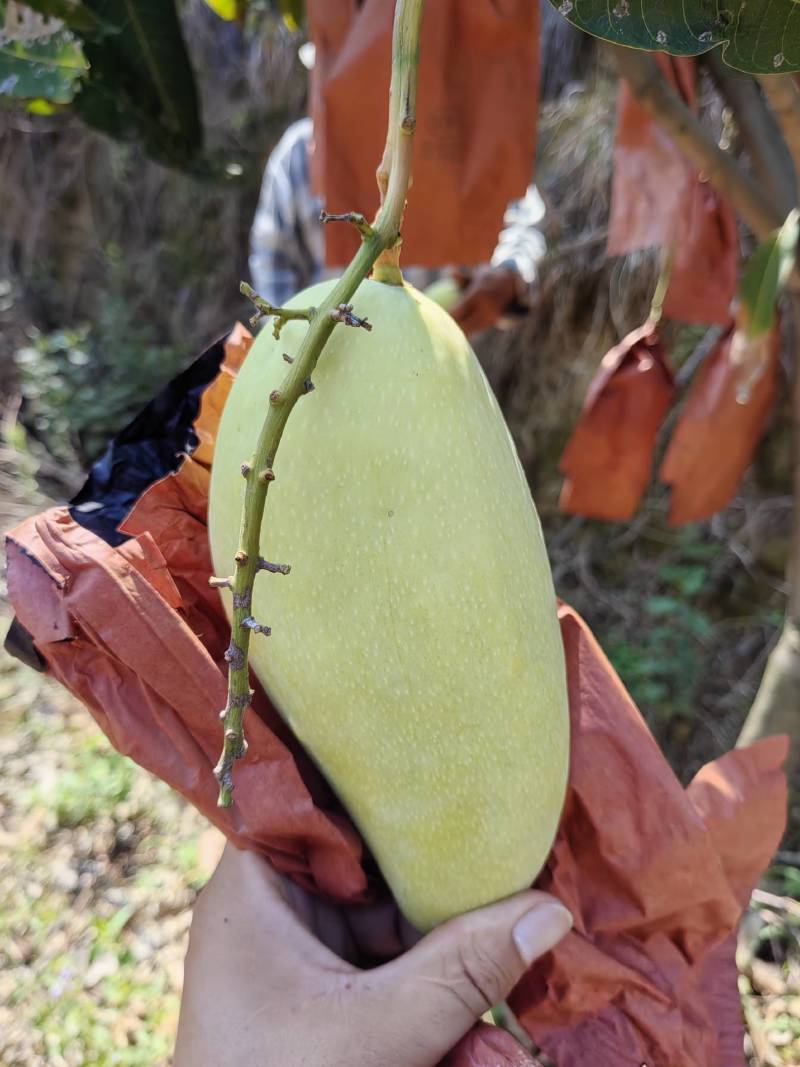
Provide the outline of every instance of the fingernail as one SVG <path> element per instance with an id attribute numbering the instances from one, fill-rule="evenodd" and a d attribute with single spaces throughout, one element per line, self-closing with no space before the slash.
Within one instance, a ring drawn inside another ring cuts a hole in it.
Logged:
<path id="1" fill-rule="evenodd" d="M 524 962 L 529 965 L 542 955 L 550 950 L 566 935 L 573 925 L 573 916 L 562 904 L 555 902 L 547 902 L 539 905 L 523 916 L 513 928 L 512 936 L 518 951 Z"/>

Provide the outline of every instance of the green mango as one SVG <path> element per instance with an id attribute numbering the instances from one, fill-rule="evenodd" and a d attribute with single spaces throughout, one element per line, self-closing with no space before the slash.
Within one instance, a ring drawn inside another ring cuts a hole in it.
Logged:
<path id="1" fill-rule="evenodd" d="M 372 851 L 405 916 L 421 930 L 529 886 L 545 863 L 561 815 L 568 770 L 569 729 L 565 668 L 553 586 L 538 516 L 503 416 L 465 336 L 445 311 L 413 288 L 367 280 L 357 290 L 354 309 L 373 324 L 372 332 L 337 325 L 314 374 L 315 390 L 297 401 L 278 451 L 262 529 L 262 556 L 292 566 L 289 576 L 258 574 L 252 614 L 272 628 L 272 637 L 251 637 L 251 666 L 288 723 L 329 780 Z M 217 574 L 232 573 L 245 485 L 239 467 L 250 458 L 272 392 L 287 373 L 282 353 L 297 354 L 306 324 L 290 321 L 277 342 L 268 328 L 259 335 L 240 372 L 223 411 L 212 471 L 209 520 L 212 553 Z M 296 296 L 289 306 L 319 306 L 335 283 L 326 281 Z"/>
<path id="2" fill-rule="evenodd" d="M 462 294 L 462 291 L 455 279 L 449 276 L 445 276 L 432 283 L 423 291 L 426 296 L 445 310 L 450 311 L 458 302 Z"/>

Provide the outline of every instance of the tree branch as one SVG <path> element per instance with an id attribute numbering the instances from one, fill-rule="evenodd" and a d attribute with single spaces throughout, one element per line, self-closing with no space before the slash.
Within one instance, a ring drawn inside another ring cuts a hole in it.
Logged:
<path id="1" fill-rule="evenodd" d="M 759 80 L 782 132 L 794 166 L 795 194 L 795 204 L 797 201 L 797 182 L 800 177 L 800 91 L 792 75 L 772 75 L 762 76 Z"/>
<path id="2" fill-rule="evenodd" d="M 793 517 L 789 550 L 788 573 L 789 592 L 787 606 L 787 616 L 796 629 L 800 630 L 800 295 L 792 294 L 792 327 L 794 347 L 792 398 Z"/>
<path id="3" fill-rule="evenodd" d="M 239 549 L 234 557 L 232 638 L 226 656 L 229 667 L 228 700 L 221 716 L 224 726 L 224 746 L 214 773 L 220 785 L 219 806 L 230 807 L 232 800 L 234 763 L 246 753 L 243 725 L 244 712 L 251 699 L 248 665 L 249 644 L 252 633 L 269 634 L 269 627 L 251 617 L 252 588 L 258 570 L 272 570 L 260 558 L 260 534 L 269 485 L 276 479 L 272 465 L 288 418 L 296 402 L 312 388 L 311 376 L 328 339 L 338 323 L 372 328 L 353 314 L 350 300 L 383 251 L 396 247 L 410 176 L 411 143 L 414 127 L 420 24 L 425 0 L 397 0 L 395 11 L 389 129 L 384 162 L 388 161 L 383 202 L 371 230 L 362 229 L 362 246 L 325 301 L 313 314 L 305 313 L 310 325 L 280 387 L 273 392 L 252 458 L 240 468 L 246 484 Z M 271 313 L 286 319 L 285 309 L 272 309 Z"/>
<path id="4" fill-rule="evenodd" d="M 627 81 L 636 99 L 669 135 L 688 159 L 707 176 L 717 190 L 728 199 L 736 212 L 759 239 L 763 240 L 784 221 L 779 207 L 773 204 L 755 183 L 728 154 L 722 151 L 679 95 L 669 84 L 652 56 L 645 52 L 619 46 L 610 45 L 619 72 Z"/>
<path id="5" fill-rule="evenodd" d="M 714 49 L 704 57 L 706 65 L 726 103 L 733 112 L 743 145 L 751 159 L 758 182 L 774 202 L 784 218 L 796 204 L 795 183 L 792 160 L 775 119 L 755 78 L 735 70 L 723 62 L 719 49 Z"/>

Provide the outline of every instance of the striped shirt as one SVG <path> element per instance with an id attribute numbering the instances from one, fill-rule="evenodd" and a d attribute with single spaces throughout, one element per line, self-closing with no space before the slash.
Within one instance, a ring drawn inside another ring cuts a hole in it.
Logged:
<path id="1" fill-rule="evenodd" d="M 303 118 L 288 128 L 271 155 L 264 174 L 258 206 L 251 231 L 249 267 L 253 286 L 263 298 L 279 307 L 300 290 L 338 272 L 324 266 L 324 227 L 319 218 L 323 204 L 312 192 L 309 171 L 309 147 L 313 132 L 311 118 Z M 535 285 L 539 264 L 546 252 L 546 240 L 540 228 L 545 212 L 544 204 L 535 186 L 530 185 L 524 198 L 509 205 L 504 217 L 504 226 L 491 259 L 492 265 L 511 265 L 529 288 Z M 403 275 L 418 288 L 426 288 L 441 272 L 404 266 Z"/>

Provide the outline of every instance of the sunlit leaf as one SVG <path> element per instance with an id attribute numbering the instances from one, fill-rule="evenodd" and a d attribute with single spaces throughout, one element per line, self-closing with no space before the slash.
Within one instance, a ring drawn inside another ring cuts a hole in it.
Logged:
<path id="1" fill-rule="evenodd" d="M 56 103 L 67 103 L 73 99 L 79 80 L 86 71 L 86 64 L 80 45 L 68 31 L 62 29 L 56 33 L 38 40 L 19 41 L 7 40 L 0 41 L 0 94 L 22 100 L 42 99 Z"/>
<path id="2" fill-rule="evenodd" d="M 553 6 L 572 24 L 593 35 L 614 43 L 654 51 L 664 51 L 676 55 L 699 55 L 718 45 L 723 45 L 723 60 L 731 66 L 750 73 L 770 74 L 800 71 L 800 3 L 793 0 L 650 0 L 550 0 Z"/>
<path id="3" fill-rule="evenodd" d="M 304 21 L 305 17 L 305 5 L 304 0 L 279 0 L 279 5 L 285 22 L 288 28 L 292 31 L 297 31 Z"/>
<path id="4" fill-rule="evenodd" d="M 784 224 L 760 245 L 747 264 L 739 287 L 739 299 L 741 306 L 741 323 L 749 339 L 753 340 L 768 332 L 773 326 L 777 304 L 790 278 L 795 262 L 800 231 L 800 212 L 795 208 L 788 216 Z"/>
<path id="5" fill-rule="evenodd" d="M 60 19 L 73 31 L 98 33 L 104 29 L 104 24 L 100 16 L 87 5 L 79 0 L 26 0 L 25 6 L 43 15 Z"/>
<path id="6" fill-rule="evenodd" d="M 244 0 L 205 0 L 206 4 L 221 18 L 227 21 L 234 21 L 242 17 L 245 5 Z"/>
<path id="7" fill-rule="evenodd" d="M 26 104 L 26 110 L 32 114 L 46 116 L 52 115 L 58 112 L 59 108 L 55 104 L 48 100 L 41 98 L 29 100 Z"/>

